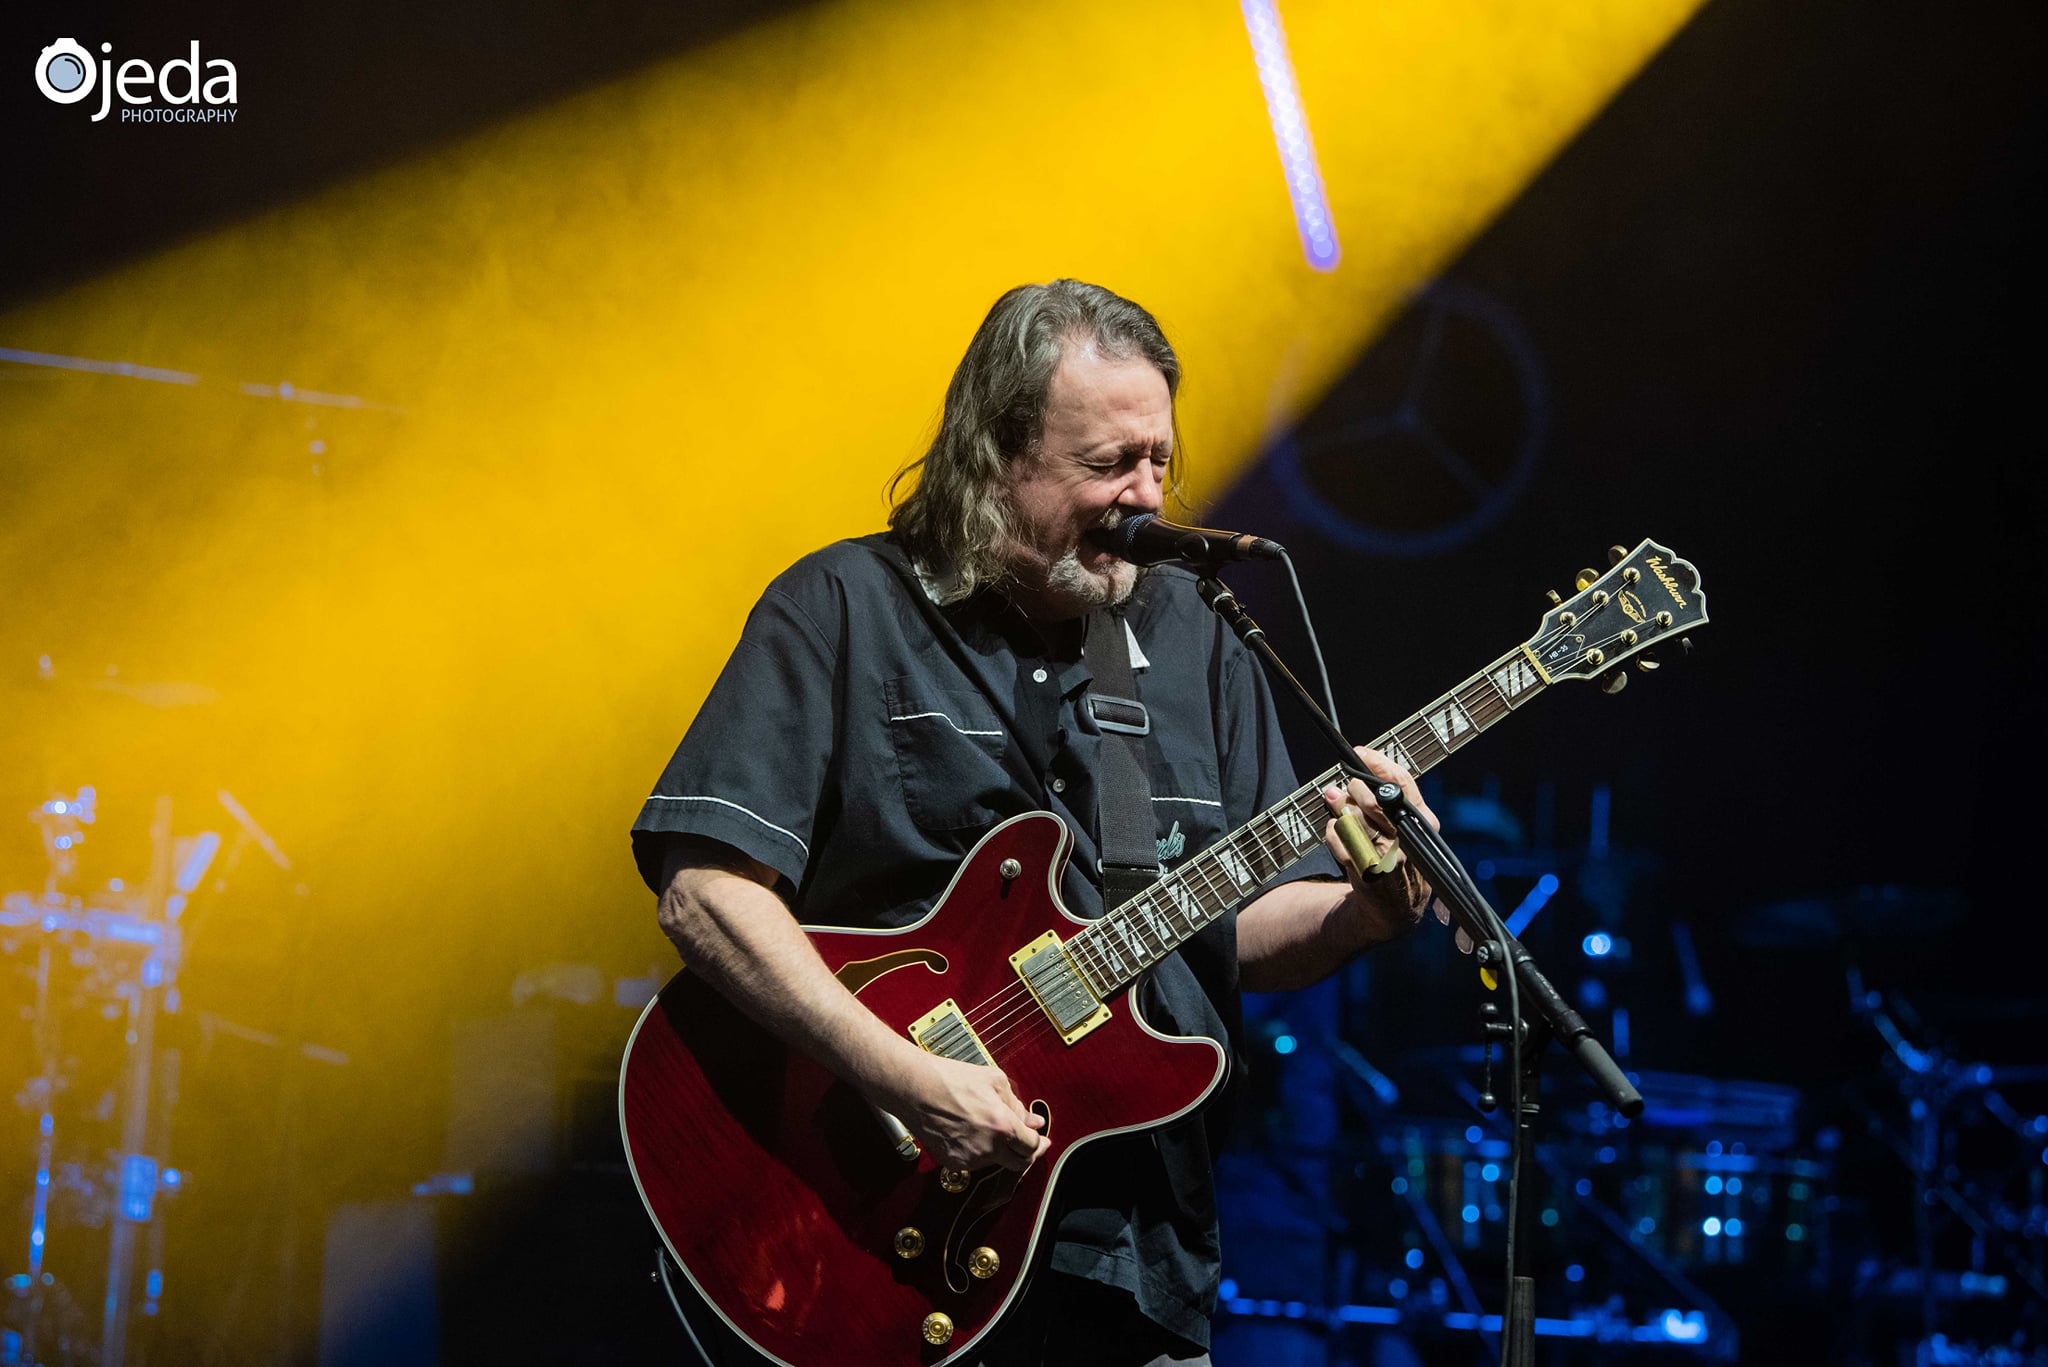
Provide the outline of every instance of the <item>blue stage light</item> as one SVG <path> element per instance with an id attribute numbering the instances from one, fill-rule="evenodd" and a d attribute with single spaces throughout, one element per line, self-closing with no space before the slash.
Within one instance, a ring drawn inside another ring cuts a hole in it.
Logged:
<path id="1" fill-rule="evenodd" d="M 1703 1221 L 1702 1229 L 1705 1236 L 1712 1237 L 1720 1235 L 1722 1231 L 1722 1221 L 1716 1217 L 1708 1217 Z"/>
<path id="2" fill-rule="evenodd" d="M 1716 1175 L 1709 1175 L 1704 1182 L 1704 1189 L 1707 1194 L 1712 1195 L 1720 1194 L 1723 1189 L 1723 1179 Z"/>
<path id="3" fill-rule="evenodd" d="M 1282 1055 L 1291 1055 L 1299 1045 L 1296 1038 L 1290 1034 L 1283 1034 L 1274 1037 L 1273 1046 L 1276 1053 Z"/>
<path id="4" fill-rule="evenodd" d="M 1582 944 L 1582 950 L 1587 957 L 1600 958 L 1608 956 L 1612 952 L 1614 945 L 1613 938 L 1605 932 L 1594 932 L 1584 937 Z"/>
<path id="5" fill-rule="evenodd" d="M 1480 1219 L 1480 1209 L 1475 1205 L 1467 1204 L 1461 1211 L 1462 1220 L 1468 1224 L 1477 1224 Z"/>
<path id="6" fill-rule="evenodd" d="M 1575 1263 L 1567 1266 L 1565 1270 L 1566 1281 L 1576 1284 L 1582 1282 L 1585 1276 L 1585 1268 L 1581 1265 Z"/>
<path id="7" fill-rule="evenodd" d="M 1423 1251 L 1419 1248 L 1410 1248 L 1406 1253 L 1404 1261 L 1407 1267 L 1413 1270 L 1419 1270 L 1423 1265 L 1425 1258 Z"/>
<path id="8" fill-rule="evenodd" d="M 1701 1312 L 1681 1312 L 1674 1309 L 1665 1312 L 1659 1325 L 1665 1337 L 1674 1342 L 1693 1343 L 1705 1341 L 1709 1333 Z"/>

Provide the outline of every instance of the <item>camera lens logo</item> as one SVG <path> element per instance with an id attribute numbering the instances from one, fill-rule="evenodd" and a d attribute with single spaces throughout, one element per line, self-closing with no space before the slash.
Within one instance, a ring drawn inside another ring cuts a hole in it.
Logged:
<path id="1" fill-rule="evenodd" d="M 37 86 L 48 99 L 61 104 L 78 103 L 89 95 L 95 82 L 96 66 L 90 53 L 72 38 L 61 38 L 43 49 L 36 65 Z"/>

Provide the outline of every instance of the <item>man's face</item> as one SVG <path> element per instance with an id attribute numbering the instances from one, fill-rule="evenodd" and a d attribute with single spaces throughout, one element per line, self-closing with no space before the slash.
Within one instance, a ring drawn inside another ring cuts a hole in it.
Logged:
<path id="1" fill-rule="evenodd" d="M 1146 359 L 1113 360 L 1100 357 L 1091 346 L 1069 345 L 1051 380 L 1039 452 L 1017 457 L 1012 497 L 1020 534 L 1011 556 L 1015 600 L 1030 618 L 1057 622 L 1084 615 L 1090 608 L 1123 602 L 1135 587 L 1137 568 L 1113 555 L 1085 534 L 1115 525 L 1124 515 L 1160 511 L 1164 476 L 1173 447 L 1172 402 L 1164 376 Z"/>

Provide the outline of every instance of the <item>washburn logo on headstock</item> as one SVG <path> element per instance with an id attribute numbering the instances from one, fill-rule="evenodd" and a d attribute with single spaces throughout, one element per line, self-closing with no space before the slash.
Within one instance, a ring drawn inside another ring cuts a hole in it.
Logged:
<path id="1" fill-rule="evenodd" d="M 1681 592 L 1677 581 L 1665 566 L 1662 556 L 1652 555 L 1645 560 L 1647 565 L 1666 588 L 1678 606 L 1684 607 L 1689 605 Z"/>

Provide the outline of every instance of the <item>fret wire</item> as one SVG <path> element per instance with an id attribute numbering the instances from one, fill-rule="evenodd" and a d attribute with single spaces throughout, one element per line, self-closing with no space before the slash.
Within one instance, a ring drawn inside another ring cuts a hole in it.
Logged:
<path id="1" fill-rule="evenodd" d="M 1226 890 L 1218 880 L 1211 866 L 1214 862 L 1213 851 L 1205 851 L 1189 864 L 1200 875 L 1207 896 L 1215 902 L 1215 909 L 1209 913 L 1209 920 L 1220 914 L 1229 905 L 1230 898 Z"/>
<path id="2" fill-rule="evenodd" d="M 1321 843 L 1320 827 L 1330 816 L 1320 790 L 1341 778 L 1341 770 L 1334 767 L 1204 851 L 1144 893 L 1079 932 L 1068 941 L 1079 963 L 1110 990 L 1124 977 L 1113 969 L 1112 945 L 1146 969 L 1251 892 L 1239 885 L 1230 860 L 1243 870 L 1253 890 L 1287 870 Z M 1538 675 L 1521 667 L 1519 648 L 1505 654 L 1379 737 L 1373 744 L 1419 777 L 1514 710 L 1520 699 L 1546 686 Z M 1529 681 L 1511 693 L 1501 678 Z M 1187 907 L 1171 894 L 1169 883 L 1188 897 Z M 1308 842 L 1297 846 L 1294 831 L 1306 829 Z M 1447 735 L 1439 735 L 1431 718 L 1442 718 Z M 1455 716 L 1466 724 L 1459 731 L 1450 724 Z"/>

